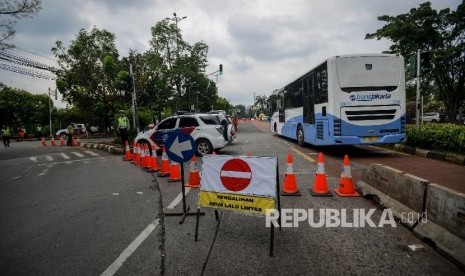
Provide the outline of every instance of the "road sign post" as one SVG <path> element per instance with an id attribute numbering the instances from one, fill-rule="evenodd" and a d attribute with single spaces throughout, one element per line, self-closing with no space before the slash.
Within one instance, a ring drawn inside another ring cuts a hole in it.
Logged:
<path id="1" fill-rule="evenodd" d="M 184 167 L 184 163 L 189 161 L 194 155 L 196 151 L 196 144 L 192 137 L 188 134 L 178 131 L 171 133 L 165 143 L 165 145 L 167 154 L 170 160 L 175 162 L 180 163 L 181 169 L 181 188 L 183 209 L 182 213 L 165 213 L 165 216 L 182 216 L 181 221 L 180 219 L 179 224 L 182 224 L 188 215 L 199 215 L 198 212 L 193 213 L 189 213 L 190 207 L 186 205 L 185 190 Z M 200 213 L 200 215 L 204 215 L 206 213 Z"/>

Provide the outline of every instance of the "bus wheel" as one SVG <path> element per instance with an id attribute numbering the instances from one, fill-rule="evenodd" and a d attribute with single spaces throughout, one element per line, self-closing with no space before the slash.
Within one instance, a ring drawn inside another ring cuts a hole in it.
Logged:
<path id="1" fill-rule="evenodd" d="M 277 125 L 278 124 L 274 123 L 274 134 L 277 134 Z"/>
<path id="2" fill-rule="evenodd" d="M 299 146 L 303 147 L 305 142 L 304 141 L 304 134 L 302 126 L 299 126 L 297 132 L 297 141 Z"/>

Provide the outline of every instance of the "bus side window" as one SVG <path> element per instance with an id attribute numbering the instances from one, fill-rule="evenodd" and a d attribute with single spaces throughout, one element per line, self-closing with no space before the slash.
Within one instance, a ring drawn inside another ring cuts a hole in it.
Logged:
<path id="1" fill-rule="evenodd" d="M 303 104 L 304 116 L 304 123 L 315 124 L 314 107 L 315 102 L 314 99 L 313 74 L 305 78 L 303 82 L 303 95 L 304 100 Z"/>

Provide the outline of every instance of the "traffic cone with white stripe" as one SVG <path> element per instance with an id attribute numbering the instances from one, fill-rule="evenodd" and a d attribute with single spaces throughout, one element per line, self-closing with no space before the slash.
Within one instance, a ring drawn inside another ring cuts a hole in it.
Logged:
<path id="1" fill-rule="evenodd" d="M 132 160 L 132 156 L 129 145 L 128 141 L 125 141 L 125 155 L 124 160 L 126 161 L 130 161 Z"/>
<path id="2" fill-rule="evenodd" d="M 180 164 L 176 162 L 171 162 L 170 167 L 169 182 L 177 182 L 181 181 L 180 166 Z"/>
<path id="3" fill-rule="evenodd" d="M 170 172 L 170 165 L 167 154 L 166 153 L 165 147 L 163 147 L 162 150 L 162 158 L 161 169 L 158 173 L 159 178 L 160 177 L 164 177 L 169 176 Z"/>
<path id="4" fill-rule="evenodd" d="M 360 195 L 359 193 L 355 191 L 354 185 L 352 179 L 350 163 L 348 155 L 345 155 L 344 158 L 343 162 L 343 166 L 341 174 L 340 185 L 335 191 L 336 194 L 342 197 L 359 197 Z"/>
<path id="5" fill-rule="evenodd" d="M 295 174 L 293 170 L 293 158 L 291 153 L 288 153 L 287 160 L 287 168 L 284 179 L 284 183 L 283 188 L 281 192 L 281 195 L 286 196 L 299 196 L 301 195 L 299 191 L 298 190 L 296 182 L 296 178 Z"/>
<path id="6" fill-rule="evenodd" d="M 189 179 L 187 183 L 185 185 L 186 187 L 195 188 L 199 188 L 200 186 L 200 175 L 199 171 L 197 167 L 197 159 L 195 155 L 193 155 L 193 156 L 190 163 L 190 168 Z"/>
<path id="7" fill-rule="evenodd" d="M 320 152 L 318 156 L 318 162 L 317 169 L 315 177 L 315 182 L 313 187 L 311 191 L 310 191 L 312 196 L 321 197 L 331 197 L 333 196 L 329 190 L 328 189 L 325 171 L 324 166 L 324 161 L 322 152 Z"/>
<path id="8" fill-rule="evenodd" d="M 135 142 L 134 141 L 133 148 L 133 160 L 132 162 L 136 165 L 138 165 L 139 161 L 139 144 Z"/>
<path id="9" fill-rule="evenodd" d="M 151 162 L 152 162 L 149 148 L 149 144 L 144 144 L 145 159 L 144 164 L 144 168 L 148 170 L 150 170 L 151 166 Z"/>
<path id="10" fill-rule="evenodd" d="M 53 135 L 51 138 L 51 146 L 56 146 L 56 145 Z"/>
<path id="11" fill-rule="evenodd" d="M 61 134 L 60 139 L 60 146 L 65 146 L 65 144 L 63 136 Z"/>
<path id="12" fill-rule="evenodd" d="M 145 144 L 140 144 L 139 150 L 140 152 L 139 166 L 139 167 L 144 168 L 145 166 L 145 160 L 146 162 L 145 154 Z"/>
<path id="13" fill-rule="evenodd" d="M 46 147 L 47 145 L 44 137 L 42 137 L 42 139 L 41 143 L 43 147 Z"/>
<path id="14" fill-rule="evenodd" d="M 152 145 L 151 165 L 150 170 L 152 172 L 156 172 L 160 170 L 158 162 L 157 151 L 156 153 L 157 147 L 155 143 L 154 145 Z"/>

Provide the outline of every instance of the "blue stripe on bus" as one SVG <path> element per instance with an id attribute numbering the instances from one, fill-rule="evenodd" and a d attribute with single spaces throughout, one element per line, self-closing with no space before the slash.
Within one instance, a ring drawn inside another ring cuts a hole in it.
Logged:
<path id="1" fill-rule="evenodd" d="M 342 136 L 334 136 L 334 121 L 338 119 L 338 118 L 329 114 L 323 117 L 321 113 L 315 115 L 315 123 L 321 122 L 324 126 L 323 133 L 323 140 L 317 138 L 316 125 L 303 123 L 303 116 L 298 116 L 288 119 L 281 131 L 281 135 L 293 139 L 297 140 L 297 128 L 299 124 L 303 126 L 304 132 L 304 138 L 306 143 L 316 145 L 367 144 L 378 144 L 404 142 L 406 138 L 405 133 L 401 133 L 401 118 L 387 124 L 379 125 L 360 126 L 352 124 L 346 121 L 341 121 L 341 130 L 344 135 Z M 372 140 L 368 141 L 364 137 L 378 137 L 376 141 Z M 363 133 L 364 136 L 357 136 Z M 398 133 L 394 131 L 398 129 Z"/>

